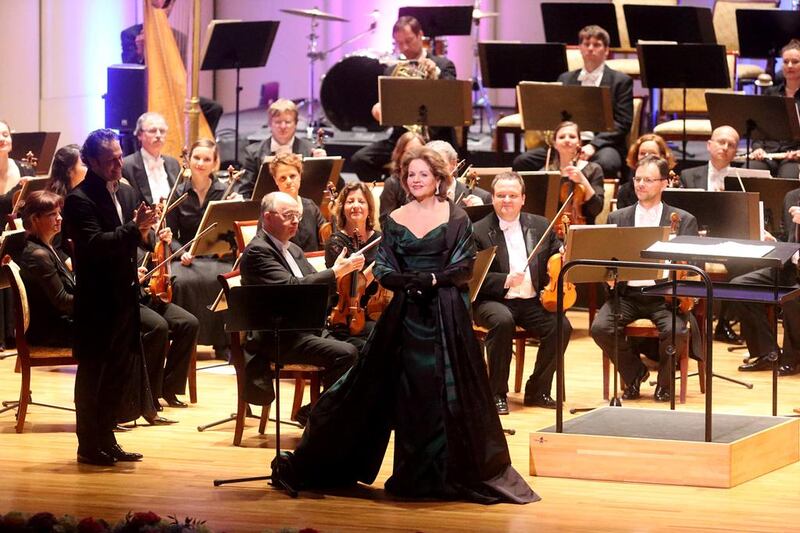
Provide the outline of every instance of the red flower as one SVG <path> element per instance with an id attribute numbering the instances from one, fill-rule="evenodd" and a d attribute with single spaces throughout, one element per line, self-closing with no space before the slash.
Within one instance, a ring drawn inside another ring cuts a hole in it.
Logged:
<path id="1" fill-rule="evenodd" d="M 108 525 L 103 519 L 96 520 L 92 517 L 87 517 L 78 522 L 77 529 L 78 533 L 105 533 L 109 531 Z"/>
<path id="2" fill-rule="evenodd" d="M 161 517 L 151 511 L 146 512 L 140 512 L 134 513 L 130 519 L 129 523 L 139 527 L 146 525 L 153 525 L 157 524 L 161 521 Z"/>

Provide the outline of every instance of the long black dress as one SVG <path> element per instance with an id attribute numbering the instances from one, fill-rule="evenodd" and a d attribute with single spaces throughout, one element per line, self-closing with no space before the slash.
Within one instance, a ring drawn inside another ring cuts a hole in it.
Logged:
<path id="1" fill-rule="evenodd" d="M 399 290 L 376 326 L 356 365 L 321 397 L 314 408 L 301 441 L 294 453 L 284 453 L 272 468 L 298 488 L 326 488 L 373 482 L 383 460 L 391 430 L 395 431 L 394 473 L 384 485 L 387 491 L 400 496 L 466 499 L 483 503 L 507 502 L 526 503 L 540 499 L 511 465 L 507 446 L 489 388 L 485 365 L 471 330 L 466 287 L 475 257 L 471 225 L 464 211 L 451 205 L 450 220 L 419 238 L 389 217 L 374 271 L 383 284 L 387 279 L 433 272 L 439 282 L 423 296 L 409 296 Z"/>

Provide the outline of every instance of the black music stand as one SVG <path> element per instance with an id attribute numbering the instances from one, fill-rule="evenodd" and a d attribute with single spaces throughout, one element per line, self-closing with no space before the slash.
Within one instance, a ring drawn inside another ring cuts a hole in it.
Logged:
<path id="1" fill-rule="evenodd" d="M 700 229 L 706 229 L 708 237 L 758 240 L 760 236 L 758 194 L 753 192 L 708 191 L 667 188 L 662 193 L 662 199 L 664 203 L 684 210 L 694 215 Z"/>
<path id="2" fill-rule="evenodd" d="M 411 16 L 418 20 L 425 35 L 433 39 L 444 36 L 467 36 L 471 35 L 473 16 L 473 5 L 449 5 L 448 6 L 402 7 L 398 9 L 398 17 Z"/>
<path id="3" fill-rule="evenodd" d="M 486 41 L 478 43 L 482 78 L 484 85 L 490 88 L 515 88 L 521 81 L 555 82 L 559 76 L 568 69 L 565 44 L 553 43 L 519 43 L 496 41 Z"/>
<path id="4" fill-rule="evenodd" d="M 12 149 L 9 155 L 12 159 L 23 160 L 27 155 L 31 151 L 37 160 L 36 175 L 45 175 L 49 174 L 50 169 L 58 143 L 60 132 L 14 132 L 12 135 Z"/>
<path id="5" fill-rule="evenodd" d="M 542 216 L 550 220 L 554 218 L 558 211 L 561 179 L 561 173 L 557 171 L 524 171 L 518 172 L 525 185 L 525 201 L 521 211 Z"/>
<path id="6" fill-rule="evenodd" d="M 327 302 L 329 287 L 324 284 L 301 284 L 297 285 L 264 285 L 233 287 L 228 296 L 228 310 L 225 327 L 227 332 L 255 331 L 273 332 L 274 340 L 275 392 L 276 414 L 276 459 L 280 457 L 280 372 L 283 365 L 280 356 L 280 334 L 288 332 L 301 332 L 318 331 L 324 328 L 327 315 Z M 279 461 L 275 461 L 276 469 L 268 476 L 214 480 L 214 486 L 251 481 L 270 480 L 273 486 L 283 489 L 292 497 L 297 497 L 297 491 L 284 479 L 280 477 Z"/>
<path id="7" fill-rule="evenodd" d="M 638 44 L 637 49 L 640 67 L 642 86 L 649 88 L 677 88 L 682 90 L 683 102 L 682 162 L 686 160 L 687 141 L 686 124 L 686 97 L 688 88 L 715 89 L 730 88 L 731 84 L 724 45 L 708 44 Z M 625 8 L 632 7 L 646 7 L 650 8 L 656 6 L 638 6 L 626 5 Z"/>
<path id="8" fill-rule="evenodd" d="M 794 99 L 789 97 L 707 92 L 705 96 L 711 122 L 712 129 L 724 125 L 728 125 L 734 128 L 746 142 L 745 167 L 749 168 L 752 139 L 787 140 L 800 140 L 800 117 Z"/>
<path id="9" fill-rule="evenodd" d="M 522 82 L 517 87 L 518 104 L 523 130 L 551 130 L 562 121 L 572 121 L 578 123 L 583 131 L 610 131 L 614 129 L 613 112 L 609 87 L 596 87 L 538 83 L 534 82 Z"/>
<path id="10" fill-rule="evenodd" d="M 235 135 L 234 150 L 235 158 L 238 162 L 238 156 L 240 105 L 240 93 L 242 89 L 240 82 L 240 69 L 262 67 L 266 65 L 279 25 L 279 21 L 238 21 L 212 20 L 208 26 L 202 54 L 201 70 L 217 70 L 236 69 L 235 112 Z"/>
<path id="11" fill-rule="evenodd" d="M 494 208 L 492 204 L 487 204 L 485 205 L 467 206 L 463 208 L 472 223 L 475 223 L 489 215 L 489 214 L 494 212 Z"/>
<path id="12" fill-rule="evenodd" d="M 623 9 L 631 45 L 636 46 L 639 41 L 672 41 L 680 43 L 693 43 L 716 44 L 717 41 L 712 20 L 712 14 L 710 8 L 685 6 L 646 5 L 624 4 Z"/>
<path id="13" fill-rule="evenodd" d="M 581 29 L 589 25 L 599 25 L 609 33 L 611 48 L 617 48 L 621 46 L 616 10 L 613 3 L 541 2 L 541 12 L 546 41 L 550 43 L 564 43 L 568 45 L 579 45 L 578 36 Z"/>
<path id="14" fill-rule="evenodd" d="M 725 191 L 742 191 L 742 185 L 745 192 L 758 193 L 760 200 L 764 205 L 764 227 L 780 241 L 788 241 L 788 235 L 786 235 L 786 229 L 783 225 L 783 202 L 787 193 L 799 187 L 800 183 L 795 179 L 744 177 L 738 178 L 729 174 L 725 179 Z"/>
<path id="15" fill-rule="evenodd" d="M 739 42 L 740 57 L 767 59 L 767 70 L 774 78 L 775 70 L 775 59 L 780 56 L 780 49 L 800 34 L 800 12 L 784 10 L 739 9 L 735 11 Z"/>

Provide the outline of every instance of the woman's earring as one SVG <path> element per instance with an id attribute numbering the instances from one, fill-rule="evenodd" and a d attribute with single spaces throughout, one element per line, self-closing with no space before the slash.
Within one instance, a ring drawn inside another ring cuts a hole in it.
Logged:
<path id="1" fill-rule="evenodd" d="M 436 187 L 435 190 L 435 194 L 438 196 L 440 193 L 440 187 L 441 181 L 437 181 Z"/>

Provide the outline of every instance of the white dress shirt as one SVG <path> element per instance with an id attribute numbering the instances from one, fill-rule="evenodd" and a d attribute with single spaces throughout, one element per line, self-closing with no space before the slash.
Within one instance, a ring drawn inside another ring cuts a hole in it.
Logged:
<path id="1" fill-rule="evenodd" d="M 599 87 L 602 79 L 605 67 L 604 63 L 592 71 L 588 71 L 584 68 L 582 68 L 578 76 L 578 81 L 580 81 L 582 86 L 586 86 Z"/>
<path id="2" fill-rule="evenodd" d="M 286 153 L 292 153 L 293 144 L 296 136 L 292 136 L 286 144 L 281 144 L 276 141 L 273 135 L 271 138 L 270 148 L 270 152 L 276 155 L 280 155 Z"/>
<path id="3" fill-rule="evenodd" d="M 106 181 L 106 187 L 111 197 L 113 203 L 116 209 L 121 226 L 124 223 L 122 209 L 116 194 L 120 186 L 119 181 Z"/>
<path id="4" fill-rule="evenodd" d="M 296 261 L 289 251 L 289 243 L 284 244 L 284 243 L 272 235 L 268 232 L 265 232 L 267 236 L 271 239 L 278 249 L 282 251 L 283 256 L 288 264 L 293 275 L 298 278 L 303 278 L 304 276 Z"/>
<path id="5" fill-rule="evenodd" d="M 528 299 L 536 296 L 536 291 L 533 285 L 531 277 L 530 268 L 527 268 L 527 251 L 519 217 L 514 221 L 509 222 L 499 218 L 500 229 L 503 231 L 509 258 L 509 268 L 510 272 L 524 272 L 525 276 L 523 282 L 518 286 L 509 288 L 505 296 L 506 299 Z"/>
<path id="6" fill-rule="evenodd" d="M 658 205 L 648 209 L 637 203 L 635 210 L 635 227 L 659 227 L 663 211 L 663 204 L 661 201 Z M 654 285 L 656 283 L 652 280 L 633 280 L 628 282 L 628 286 L 639 287 Z"/>
<path id="7" fill-rule="evenodd" d="M 711 191 L 725 191 L 725 177 L 728 173 L 731 166 L 727 166 L 719 170 L 715 168 L 710 161 L 708 165 L 707 184 L 706 190 Z"/>
<path id="8" fill-rule="evenodd" d="M 143 148 L 140 150 L 144 164 L 146 174 L 153 201 L 154 202 L 159 202 L 161 198 L 168 198 L 171 188 L 169 184 L 168 177 L 165 167 L 164 161 L 162 157 L 155 158 Z"/>

